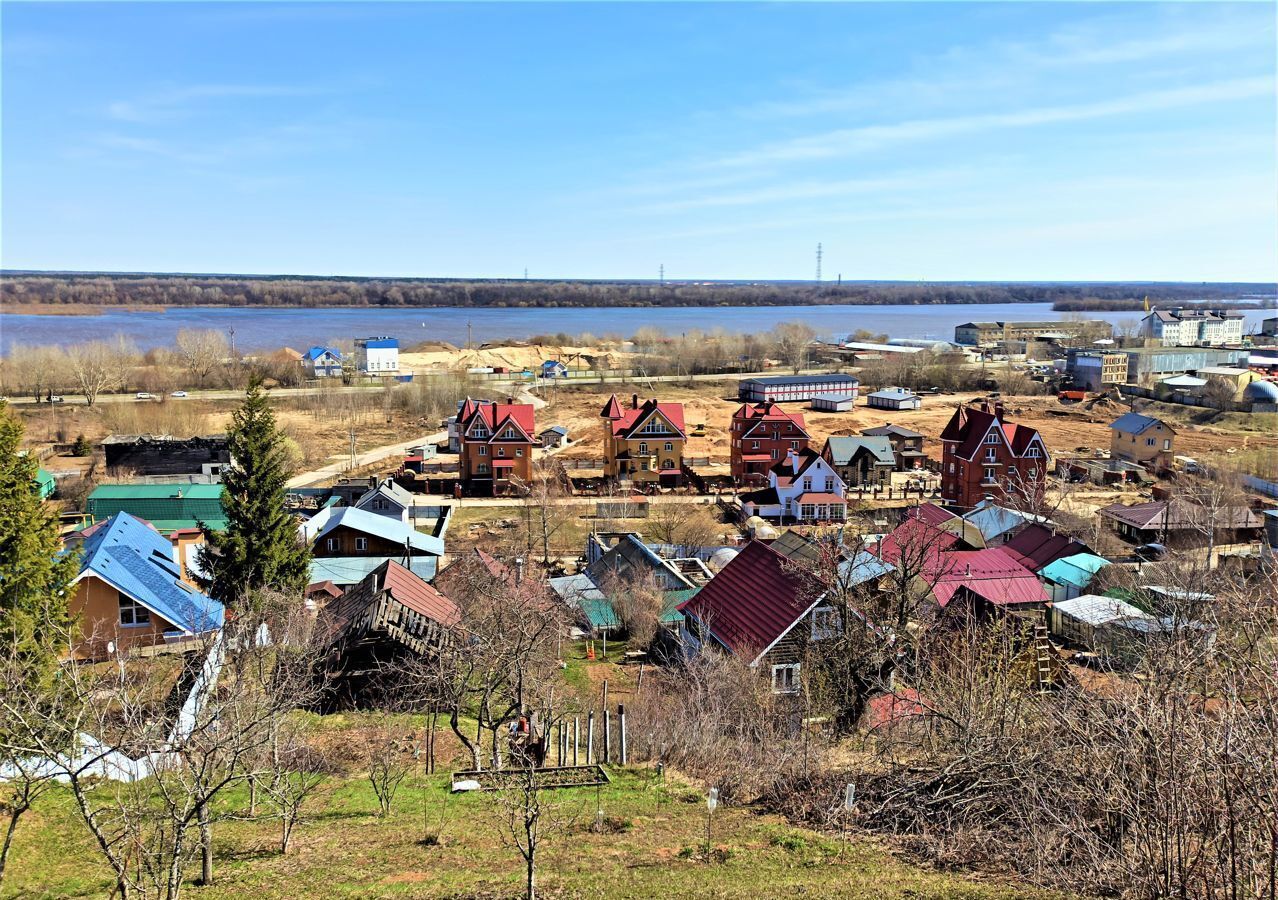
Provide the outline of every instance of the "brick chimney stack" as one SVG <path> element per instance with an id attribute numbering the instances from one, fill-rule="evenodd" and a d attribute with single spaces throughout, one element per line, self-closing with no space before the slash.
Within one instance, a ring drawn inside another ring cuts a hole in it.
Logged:
<path id="1" fill-rule="evenodd" d="M 638 409 L 639 405 L 638 394 L 634 393 L 632 396 L 632 409 Z"/>

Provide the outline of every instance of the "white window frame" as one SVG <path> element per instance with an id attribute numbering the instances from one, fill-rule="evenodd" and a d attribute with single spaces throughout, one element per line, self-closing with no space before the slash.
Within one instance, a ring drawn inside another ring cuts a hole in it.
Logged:
<path id="1" fill-rule="evenodd" d="M 811 618 L 811 639 L 815 641 L 837 637 L 841 632 L 837 608 L 830 606 L 823 606 L 813 610 Z"/>
<path id="2" fill-rule="evenodd" d="M 120 626 L 126 628 L 133 628 L 146 627 L 152 624 L 150 610 L 134 599 L 123 593 L 118 593 L 119 603 L 118 621 Z M 126 621 L 126 611 L 130 620 Z"/>
<path id="3" fill-rule="evenodd" d="M 331 537 L 327 539 L 326 547 L 329 552 L 337 552 L 340 548 L 340 543 L 339 538 Z"/>
<path id="4" fill-rule="evenodd" d="M 673 442 L 665 442 L 664 447 L 665 452 L 673 452 Z"/>
<path id="5" fill-rule="evenodd" d="M 801 668 L 799 663 L 773 665 L 771 672 L 773 693 L 788 694 L 798 693 L 800 689 L 799 680 Z M 778 677 L 779 673 L 786 673 L 781 678 L 779 683 Z"/>
<path id="6" fill-rule="evenodd" d="M 357 552 L 365 552 L 368 548 L 368 537 L 355 537 L 355 548 Z"/>

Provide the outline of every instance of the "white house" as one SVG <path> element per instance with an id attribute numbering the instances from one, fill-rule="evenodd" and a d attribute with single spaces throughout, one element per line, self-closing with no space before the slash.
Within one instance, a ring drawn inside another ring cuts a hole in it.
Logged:
<path id="1" fill-rule="evenodd" d="M 358 339 L 355 342 L 355 367 L 361 374 L 382 375 L 393 375 L 399 372 L 398 352 L 399 348 L 398 339 L 382 336 Z"/>
<path id="2" fill-rule="evenodd" d="M 810 448 L 791 452 L 768 471 L 769 486 L 740 496 L 742 513 L 747 517 L 756 515 L 771 521 L 805 523 L 843 521 L 846 516 L 845 483 L 831 464 Z"/>
<path id="3" fill-rule="evenodd" d="M 332 348 L 315 346 L 309 349 L 303 356 L 301 362 L 304 369 L 313 377 L 340 377 L 342 373 L 342 358 L 340 352 Z"/>

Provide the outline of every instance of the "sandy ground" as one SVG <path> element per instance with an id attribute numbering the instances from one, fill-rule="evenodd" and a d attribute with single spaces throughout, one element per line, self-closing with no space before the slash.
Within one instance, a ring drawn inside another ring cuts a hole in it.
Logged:
<path id="1" fill-rule="evenodd" d="M 574 445 L 563 452 L 566 458 L 597 458 L 602 455 L 603 423 L 598 414 L 612 391 L 627 405 L 635 392 L 641 400 L 654 395 L 663 401 L 683 402 L 689 429 L 700 423 L 706 424 L 706 437 L 690 437 L 687 454 L 727 462 L 729 455 L 728 432 L 732 414 L 740 404 L 735 397 L 736 381 L 696 383 L 693 387 L 661 383 L 655 392 L 645 385 L 609 385 L 606 391 L 597 386 L 559 390 L 550 395 L 548 407 L 538 413 L 539 428 L 553 423 L 568 426 Z M 1124 405 L 1102 404 L 1086 410 L 1082 405 L 1065 406 L 1052 397 L 1020 397 L 1007 399 L 1008 419 L 1038 428 L 1053 454 L 1074 453 L 1078 448 L 1107 449 L 1110 445 L 1109 423 L 1127 410 Z M 894 411 L 868 408 L 862 398 L 853 411 L 840 413 L 817 412 L 795 403 L 785 408 L 803 413 L 810 433 L 818 447 L 828 436 L 858 434 L 864 429 L 892 423 L 920 432 L 928 439 L 926 450 L 939 459 L 939 435 L 958 405 L 984 396 L 978 392 L 925 397 L 922 410 Z M 1222 433 L 1190 426 L 1179 426 L 1176 447 L 1177 454 L 1205 457 L 1228 450 L 1265 449 L 1278 452 L 1278 435 Z"/>
<path id="2" fill-rule="evenodd" d="M 605 369 L 626 368 L 635 356 L 616 345 L 604 345 L 593 347 L 580 347 L 549 345 L 484 345 L 470 350 L 457 348 L 445 342 L 410 352 L 402 352 L 399 357 L 401 368 L 416 370 L 448 370 L 461 371 L 474 367 L 504 367 L 516 370 L 528 369 L 535 372 L 545 360 L 560 360 L 570 367 L 584 369 L 601 368 Z"/>

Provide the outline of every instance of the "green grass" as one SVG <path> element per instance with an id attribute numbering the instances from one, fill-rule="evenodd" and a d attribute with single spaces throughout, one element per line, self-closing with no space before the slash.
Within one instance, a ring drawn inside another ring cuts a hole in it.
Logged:
<path id="1" fill-rule="evenodd" d="M 546 896 L 659 898 L 776 896 L 809 892 L 851 898 L 891 897 L 1000 898 L 1047 896 L 1019 887 L 975 881 L 960 875 L 924 870 L 894 857 L 873 843 L 841 840 L 788 826 L 777 818 L 746 809 L 719 808 L 713 823 L 713 862 L 704 862 L 705 807 L 702 795 L 683 785 L 658 784 L 647 770 L 616 771 L 611 785 L 552 794 L 576 820 L 570 831 L 546 842 L 539 867 L 539 882 Z M 279 855 L 275 822 L 221 820 L 215 825 L 216 879 L 212 887 L 187 887 L 183 894 L 197 898 L 387 897 L 510 897 L 522 892 L 522 862 L 499 836 L 492 798 L 478 794 L 448 795 L 446 775 L 416 779 L 401 789 L 389 818 L 378 820 L 375 800 L 364 778 L 331 778 L 311 801 L 288 856 Z M 76 816 L 70 794 L 60 789 L 45 798 L 19 827 L 2 897 L 99 897 L 108 894 L 112 880 Z M 241 785 L 221 798 L 218 813 L 241 812 L 248 801 Z M 599 834 L 590 830 L 598 801 L 610 825 Z M 421 843 L 426 830 L 441 837 L 438 846 Z"/>

